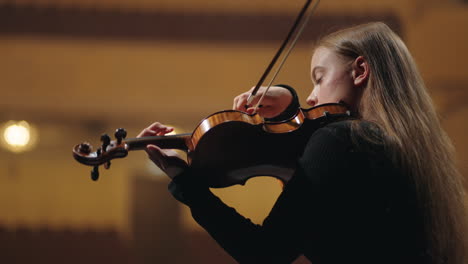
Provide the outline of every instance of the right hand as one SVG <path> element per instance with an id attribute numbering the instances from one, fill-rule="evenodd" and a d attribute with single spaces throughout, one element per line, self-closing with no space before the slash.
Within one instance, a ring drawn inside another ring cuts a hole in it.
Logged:
<path id="1" fill-rule="evenodd" d="M 272 118 L 277 116 L 287 109 L 287 107 L 291 104 L 293 97 L 290 91 L 285 88 L 277 86 L 271 86 L 263 99 L 261 103 L 262 107 L 257 108 L 257 113 L 261 116 L 265 118 Z M 251 93 L 253 91 L 254 87 L 250 89 L 250 90 L 239 95 L 234 98 L 233 109 L 245 112 L 252 115 L 255 111 L 255 106 L 262 95 L 266 89 L 266 87 L 262 85 L 253 99 L 253 100 L 250 106 L 246 110 L 247 99 Z"/>

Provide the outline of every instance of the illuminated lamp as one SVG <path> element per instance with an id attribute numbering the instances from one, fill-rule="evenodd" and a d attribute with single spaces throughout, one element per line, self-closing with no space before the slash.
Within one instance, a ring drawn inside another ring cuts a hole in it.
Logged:
<path id="1" fill-rule="evenodd" d="M 1 127 L 0 142 L 3 147 L 8 150 L 13 152 L 18 153 L 24 152 L 32 149 L 36 145 L 38 136 L 37 130 L 31 125 L 25 121 L 14 121 L 12 120 L 7 122 Z"/>

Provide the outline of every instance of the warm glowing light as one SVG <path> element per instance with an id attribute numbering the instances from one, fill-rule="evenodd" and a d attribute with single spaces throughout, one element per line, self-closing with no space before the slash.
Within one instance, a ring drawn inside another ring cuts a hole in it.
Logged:
<path id="1" fill-rule="evenodd" d="M 4 137 L 7 143 L 13 146 L 22 147 L 26 146 L 30 141 L 30 131 L 29 126 L 25 121 L 19 122 L 21 123 L 11 125 L 6 128 L 4 132 Z"/>
<path id="2" fill-rule="evenodd" d="M 1 132 L 1 142 L 4 147 L 9 150 L 13 152 L 23 152 L 30 149 L 35 145 L 37 138 L 37 133 L 35 129 L 29 124 L 25 121 L 9 121 L 2 127 Z"/>

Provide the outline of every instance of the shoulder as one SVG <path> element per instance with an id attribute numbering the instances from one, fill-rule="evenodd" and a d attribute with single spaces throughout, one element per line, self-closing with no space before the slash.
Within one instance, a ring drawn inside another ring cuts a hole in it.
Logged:
<path id="1" fill-rule="evenodd" d="M 324 186 L 330 184 L 329 186 L 342 186 L 343 188 L 352 186 L 356 189 L 367 186 L 376 180 L 383 180 L 383 176 L 373 177 L 376 175 L 392 171 L 392 165 L 385 150 L 385 146 L 382 142 L 382 134 L 376 125 L 369 122 L 357 120 L 349 120 L 331 123 L 316 130 L 311 136 L 298 163 L 298 167 L 302 170 L 303 174 L 308 181 Z"/>
<path id="2" fill-rule="evenodd" d="M 349 119 L 330 123 L 318 129 L 317 131 L 328 133 L 335 136 L 340 137 L 349 137 L 351 136 L 356 137 L 360 137 L 373 136 L 378 138 L 382 138 L 383 132 L 379 127 L 379 126 L 372 122 L 359 119 Z"/>
<path id="3" fill-rule="evenodd" d="M 310 172 L 327 171 L 333 170 L 339 168 L 334 165 L 346 159 L 351 146 L 350 142 L 351 128 L 351 121 L 339 121 L 321 127 L 313 132 L 308 141 L 304 149 L 304 151 L 299 161 L 300 166 Z"/>
<path id="4" fill-rule="evenodd" d="M 370 150 L 383 147 L 385 139 L 384 132 L 374 123 L 368 121 L 356 119 L 344 120 L 330 123 L 320 128 L 311 135 L 310 141 L 323 141 L 336 144 L 345 147 L 350 147 L 364 151 L 367 147 Z"/>
<path id="5" fill-rule="evenodd" d="M 332 160 L 337 161 L 349 161 L 359 156 L 363 156 L 380 155 L 384 154 L 384 137 L 382 132 L 377 125 L 367 121 L 359 120 L 345 120 L 328 124 L 318 129 L 311 135 L 303 151 L 302 161 L 319 160 L 328 159 L 333 164 Z"/>

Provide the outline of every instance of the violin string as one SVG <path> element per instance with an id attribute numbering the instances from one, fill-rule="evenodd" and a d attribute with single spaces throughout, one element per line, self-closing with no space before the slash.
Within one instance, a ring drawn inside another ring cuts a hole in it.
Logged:
<path id="1" fill-rule="evenodd" d="M 286 59 L 287 59 L 298 40 L 309 20 L 312 14 L 315 10 L 319 4 L 320 0 L 316 0 L 310 11 L 305 17 L 296 34 L 294 37 L 283 58 L 279 64 L 277 69 L 273 75 L 267 86 L 265 90 L 262 94 L 260 98 L 254 108 L 254 113 L 256 113 L 267 92 L 268 92 L 272 84 L 276 78 L 285 63 Z"/>

